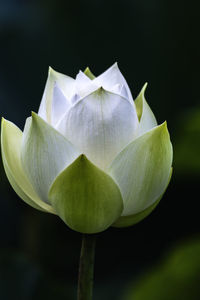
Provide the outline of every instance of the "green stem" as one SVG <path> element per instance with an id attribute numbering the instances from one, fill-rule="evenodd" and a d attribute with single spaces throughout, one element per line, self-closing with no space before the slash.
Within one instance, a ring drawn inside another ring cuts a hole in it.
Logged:
<path id="1" fill-rule="evenodd" d="M 78 300 L 92 300 L 93 282 L 94 267 L 95 247 L 96 235 L 92 234 L 83 234 L 82 241 L 79 270 L 78 287 Z"/>

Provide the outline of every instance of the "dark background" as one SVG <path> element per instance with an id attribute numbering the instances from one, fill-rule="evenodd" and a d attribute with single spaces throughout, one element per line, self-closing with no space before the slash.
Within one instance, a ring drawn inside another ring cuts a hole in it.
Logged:
<path id="1" fill-rule="evenodd" d="M 74 77 L 79 70 L 89 66 L 96 76 L 117 61 L 130 87 L 135 99 L 145 81 L 149 82 L 146 97 L 159 123 L 167 120 L 174 149 L 174 171 L 170 185 L 161 202 L 154 212 L 146 219 L 137 225 L 126 229 L 110 229 L 99 235 L 97 244 L 95 274 L 95 300 L 121 299 L 128 283 L 135 279 L 147 269 L 157 263 L 162 256 L 175 244 L 192 236 L 198 236 L 200 229 L 199 211 L 198 207 L 199 197 L 200 162 L 200 112 L 199 97 L 200 43 L 199 39 L 200 23 L 200 1 L 138 0 L 96 0 L 56 1 L 0 0 L 0 116 L 12 121 L 22 129 L 26 118 L 32 110 L 37 112 L 43 92 L 49 65 L 58 71 Z M 42 213 L 29 207 L 18 198 L 10 186 L 0 164 L 0 300 L 17 299 L 75 299 L 79 255 L 81 239 L 81 235 L 72 231 L 57 217 Z"/>

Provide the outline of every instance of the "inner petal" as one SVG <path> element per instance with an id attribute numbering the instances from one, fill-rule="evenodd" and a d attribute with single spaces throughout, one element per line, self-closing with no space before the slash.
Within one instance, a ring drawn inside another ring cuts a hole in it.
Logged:
<path id="1" fill-rule="evenodd" d="M 57 130 L 67 137 L 70 141 L 94 163 L 101 168 L 104 169 L 109 165 L 114 158 L 127 144 L 133 140 L 136 135 L 138 123 L 136 112 L 130 102 L 119 95 L 105 91 L 102 87 L 96 91 L 81 100 L 71 107 L 66 115 L 58 125 Z"/>

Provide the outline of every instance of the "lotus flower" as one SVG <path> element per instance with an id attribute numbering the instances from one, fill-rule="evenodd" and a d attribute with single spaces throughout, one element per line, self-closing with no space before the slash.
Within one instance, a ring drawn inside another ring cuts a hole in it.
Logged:
<path id="1" fill-rule="evenodd" d="M 50 68 L 46 85 L 38 114 L 33 112 L 31 117 L 27 118 L 23 133 L 19 128 L 9 121 L 2 119 L 1 142 L 3 163 L 9 181 L 19 197 L 34 208 L 57 215 L 72 229 L 84 233 L 94 233 L 103 231 L 110 226 L 123 227 L 130 226 L 140 221 L 150 213 L 158 203 L 166 189 L 171 176 L 172 154 L 172 148 L 166 122 L 158 126 L 154 116 L 144 97 L 146 83 L 134 102 L 127 83 L 116 63 L 109 69 L 96 78 L 88 68 L 83 72 L 79 72 L 75 79 L 57 72 Z"/>

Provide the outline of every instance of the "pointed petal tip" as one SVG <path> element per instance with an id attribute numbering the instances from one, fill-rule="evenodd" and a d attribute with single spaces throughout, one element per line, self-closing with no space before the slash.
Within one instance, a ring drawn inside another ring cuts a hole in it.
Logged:
<path id="1" fill-rule="evenodd" d="M 3 124 L 6 120 L 2 117 L 1 118 L 1 126 L 3 126 Z"/>
<path id="2" fill-rule="evenodd" d="M 52 67 L 50 65 L 48 68 L 48 76 L 50 76 L 53 71 L 54 71 Z"/>
<path id="3" fill-rule="evenodd" d="M 56 79 L 58 75 L 57 76 L 58 72 L 57 71 L 50 66 L 49 65 L 48 73 L 48 77 L 50 77 Z"/>
<path id="4" fill-rule="evenodd" d="M 88 164 L 88 162 L 92 164 L 93 164 L 88 158 L 85 154 L 81 153 L 74 161 L 78 161 L 77 162 L 79 161 L 81 163 L 87 162 Z M 96 165 L 95 166 L 98 168 Z"/>
<path id="5" fill-rule="evenodd" d="M 49 73 L 52 72 L 56 71 L 50 66 L 48 68 Z"/>
<path id="6" fill-rule="evenodd" d="M 86 67 L 86 68 L 83 73 L 90 79 L 92 80 L 96 78 L 95 77 L 93 73 L 91 71 L 89 67 Z"/>
<path id="7" fill-rule="evenodd" d="M 98 88 L 93 92 L 90 94 L 94 94 L 95 96 L 95 94 L 100 96 L 101 95 L 104 93 L 109 92 L 106 90 L 101 86 Z"/>
<path id="8" fill-rule="evenodd" d="M 148 82 L 145 82 L 143 87 L 144 93 L 148 85 Z"/>
<path id="9" fill-rule="evenodd" d="M 34 120 L 38 120 L 39 119 L 45 122 L 43 118 L 39 116 L 36 112 L 32 111 L 31 112 L 31 116 Z"/>
<path id="10" fill-rule="evenodd" d="M 86 156 L 87 155 L 84 155 L 83 153 L 79 155 L 77 159 L 78 160 L 83 161 L 88 160 Z"/>
<path id="11" fill-rule="evenodd" d="M 31 117 L 30 118 L 32 122 L 30 123 L 33 125 L 37 125 L 39 120 L 44 121 L 42 122 L 46 122 L 42 119 L 44 118 L 41 118 L 38 114 L 33 111 L 31 111 Z"/>
<path id="12" fill-rule="evenodd" d="M 12 124 L 13 126 L 13 123 L 12 122 L 8 120 L 3 117 L 1 119 L 1 126 L 3 130 L 3 126 L 4 127 L 8 124 Z M 14 125 L 15 125 L 15 124 L 14 123 Z"/>
<path id="13" fill-rule="evenodd" d="M 166 135 L 165 134 L 169 135 L 169 133 L 167 125 L 167 121 L 165 120 L 164 122 L 159 125 L 157 125 L 157 130 L 154 130 L 155 128 L 156 127 L 152 128 L 152 132 L 153 134 L 157 134 L 164 135 L 162 134 Z"/>
<path id="14" fill-rule="evenodd" d="M 158 125 L 161 129 L 169 131 L 168 130 L 167 123 L 166 119 L 164 122 L 159 125 Z"/>
<path id="15" fill-rule="evenodd" d="M 145 95 L 144 97 L 144 95 L 146 91 L 148 83 L 146 82 L 145 82 L 141 90 L 139 96 L 141 94 L 144 100 Z"/>
<path id="16" fill-rule="evenodd" d="M 6 129 L 6 124 L 7 126 L 10 122 L 11 124 L 11 122 L 2 117 L 1 120 L 1 136 L 3 136 L 3 133 Z"/>
<path id="17" fill-rule="evenodd" d="M 117 61 L 115 62 L 107 69 L 106 70 L 105 72 L 109 70 L 111 70 L 115 68 L 119 70 L 118 62 Z"/>
<path id="18" fill-rule="evenodd" d="M 109 68 L 112 69 L 113 68 L 114 70 L 114 68 L 118 70 L 119 70 L 119 66 L 117 61 Z"/>
<path id="19" fill-rule="evenodd" d="M 31 111 L 31 115 L 33 120 L 35 121 L 39 116 L 37 115 L 38 114 L 33 111 Z"/>
<path id="20" fill-rule="evenodd" d="M 6 118 L 5 120 L 2 116 L 1 121 L 1 140 L 2 138 L 4 129 L 6 122 Z"/>
<path id="21" fill-rule="evenodd" d="M 88 67 L 86 67 L 84 71 L 84 73 L 90 72 L 90 68 Z M 80 72 L 80 71 L 79 70 L 79 72 Z"/>

